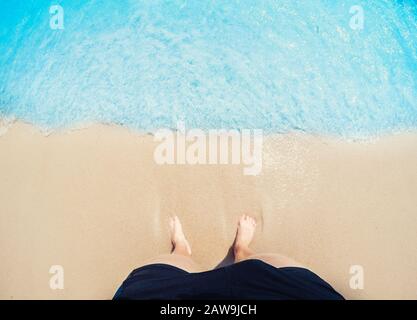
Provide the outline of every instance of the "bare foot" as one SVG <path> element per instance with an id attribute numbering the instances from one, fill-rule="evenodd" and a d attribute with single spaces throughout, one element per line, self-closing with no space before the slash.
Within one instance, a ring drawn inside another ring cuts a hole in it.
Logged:
<path id="1" fill-rule="evenodd" d="M 256 227 L 256 223 L 255 219 L 250 216 L 246 215 L 242 215 L 238 223 L 237 231 L 235 240 L 234 245 L 234 251 L 236 258 L 240 253 L 249 251 L 249 245 L 253 238 L 255 231 Z"/>
<path id="2" fill-rule="evenodd" d="M 186 255 L 191 255 L 191 248 L 183 232 L 181 223 L 178 217 L 176 216 L 170 218 L 170 227 L 171 241 L 173 246 L 172 253 L 176 253 Z"/>

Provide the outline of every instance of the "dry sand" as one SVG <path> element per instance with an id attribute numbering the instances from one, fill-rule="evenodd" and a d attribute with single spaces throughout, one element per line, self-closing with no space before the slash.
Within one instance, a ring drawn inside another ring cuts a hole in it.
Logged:
<path id="1" fill-rule="evenodd" d="M 32 126 L 17 122 L 0 139 L 0 299 L 49 299 L 86 298 L 109 299 L 129 272 L 156 254 L 169 252 L 170 246 L 167 230 L 167 217 L 175 212 L 181 219 L 193 249 L 195 259 L 208 269 L 214 267 L 224 258 L 233 240 L 237 218 L 241 213 L 253 213 L 260 223 L 253 246 L 258 251 L 280 252 L 295 258 L 326 279 L 347 298 L 417 298 L 417 134 L 404 134 L 385 137 L 373 142 L 352 142 L 295 134 L 269 136 L 264 143 L 264 159 L 262 175 L 256 177 L 244 176 L 240 166 L 158 166 L 153 161 L 154 142 L 152 135 L 141 135 L 120 127 L 96 125 L 86 129 L 44 136 Z M 50 265 L 62 265 L 65 273 L 64 290 L 50 290 Z M 351 265 L 361 265 L 364 269 L 364 290 L 352 290 L 349 285 Z"/>

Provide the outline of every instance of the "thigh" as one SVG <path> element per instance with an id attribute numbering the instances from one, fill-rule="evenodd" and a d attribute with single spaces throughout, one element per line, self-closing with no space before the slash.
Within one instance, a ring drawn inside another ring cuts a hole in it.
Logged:
<path id="1" fill-rule="evenodd" d="M 255 259 L 260 260 L 273 266 L 277 268 L 286 267 L 296 267 L 305 268 L 304 266 L 291 258 L 285 256 L 280 254 L 270 253 L 263 253 L 259 254 L 254 254 L 246 258 L 245 260 Z"/>
<path id="2" fill-rule="evenodd" d="M 288 300 L 299 299 L 303 300 L 320 299 L 344 299 L 341 295 L 330 286 L 327 282 L 311 271 L 302 267 L 296 266 L 292 259 L 288 261 L 285 256 L 273 254 L 264 254 L 260 255 L 253 255 L 253 258 L 237 263 L 229 267 L 229 274 L 231 275 L 232 291 L 234 298 L 239 299 L 280 300 Z"/>
<path id="3" fill-rule="evenodd" d="M 199 265 L 190 257 L 180 255 L 176 254 L 163 254 L 165 255 L 160 255 L 147 261 L 145 265 L 154 264 L 165 264 L 170 265 L 191 273 L 204 271 L 203 270 L 200 265 Z"/>

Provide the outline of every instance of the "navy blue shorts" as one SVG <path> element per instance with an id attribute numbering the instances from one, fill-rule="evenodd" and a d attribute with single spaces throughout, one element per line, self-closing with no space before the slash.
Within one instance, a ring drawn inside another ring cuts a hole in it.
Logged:
<path id="1" fill-rule="evenodd" d="M 345 299 L 326 282 L 308 269 L 296 267 L 290 267 L 276 268 L 260 260 L 251 259 L 210 271 L 195 273 L 190 273 L 176 267 L 165 264 L 152 264 L 141 267 L 133 271 L 127 278 L 116 293 L 113 299 L 167 300 L 190 299 L 243 299 L 266 300 L 321 299 L 341 300 Z"/>

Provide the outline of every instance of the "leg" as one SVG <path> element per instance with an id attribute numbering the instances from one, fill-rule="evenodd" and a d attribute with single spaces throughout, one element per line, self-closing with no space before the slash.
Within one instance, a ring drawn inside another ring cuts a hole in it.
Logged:
<path id="1" fill-rule="evenodd" d="M 252 259 L 257 259 L 269 264 L 277 268 L 282 267 L 303 267 L 302 265 L 290 258 L 279 254 L 269 253 L 271 254 L 266 253 L 256 254 L 249 246 L 253 238 L 256 226 L 256 222 L 251 216 L 243 215 L 240 219 L 238 223 L 237 231 L 235 241 L 233 246 L 235 258 L 235 263 L 245 260 Z"/>
<path id="2" fill-rule="evenodd" d="M 199 272 L 203 270 L 191 257 L 191 248 L 183 232 L 181 224 L 177 216 L 172 217 L 174 218 L 170 218 L 170 232 L 171 236 L 172 248 L 171 254 L 167 254 L 161 255 L 150 260 L 145 264 L 161 263 L 171 265 L 179 268 L 184 270 L 188 272 Z"/>

